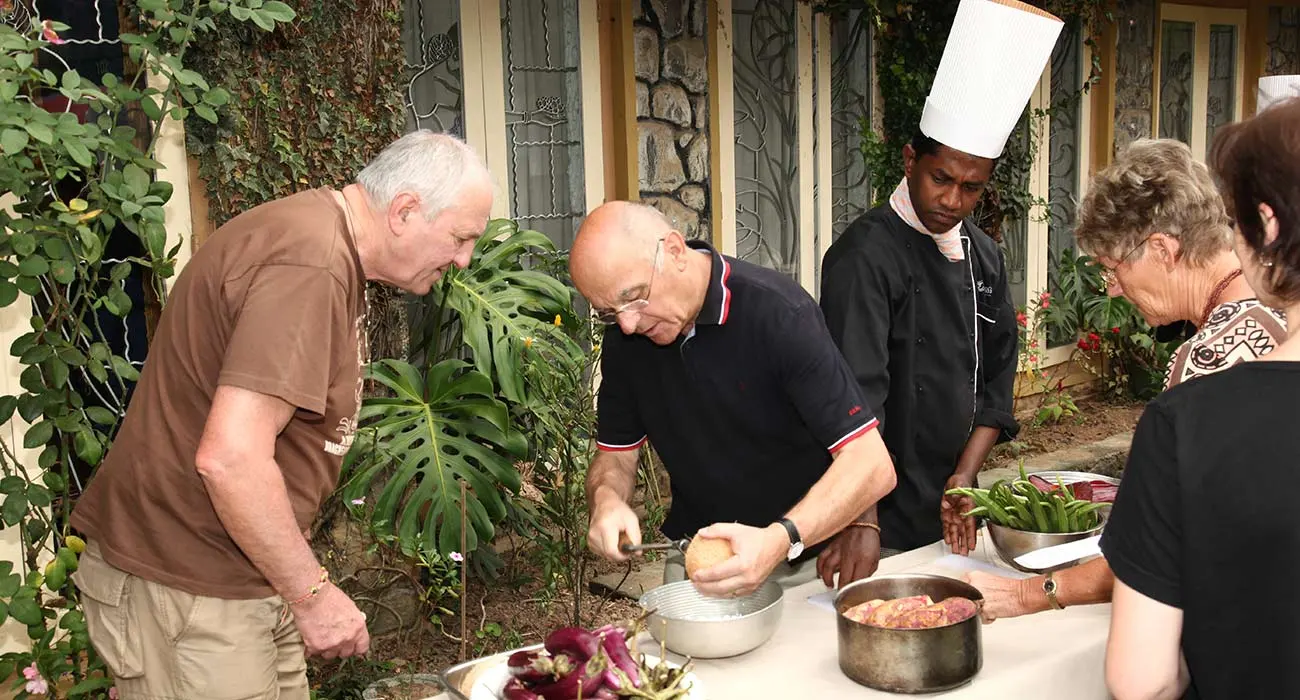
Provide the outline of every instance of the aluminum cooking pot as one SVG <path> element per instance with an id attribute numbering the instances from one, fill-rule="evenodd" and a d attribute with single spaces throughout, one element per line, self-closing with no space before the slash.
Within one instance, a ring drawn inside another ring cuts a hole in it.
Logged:
<path id="1" fill-rule="evenodd" d="M 982 667 L 982 625 L 979 613 L 960 622 L 941 627 L 917 629 L 888 629 L 860 623 L 845 617 L 842 613 L 853 606 L 875 599 L 887 600 L 925 594 L 936 602 L 954 596 L 966 597 L 982 608 L 983 596 L 975 587 L 956 579 L 930 574 L 895 574 L 877 576 L 847 584 L 836 596 L 839 665 L 843 673 L 856 682 L 875 689 L 898 693 L 925 693 L 950 689 L 968 683 Z"/>

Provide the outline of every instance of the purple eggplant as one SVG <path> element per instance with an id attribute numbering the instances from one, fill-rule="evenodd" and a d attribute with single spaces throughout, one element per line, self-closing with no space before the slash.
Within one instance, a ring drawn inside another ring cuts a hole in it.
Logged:
<path id="1" fill-rule="evenodd" d="M 543 700 L 543 698 L 527 688 L 519 678 L 511 678 L 506 684 L 503 690 L 505 700 Z"/>
<path id="2" fill-rule="evenodd" d="M 609 661 L 609 668 L 605 670 L 606 680 L 606 685 L 616 689 L 622 688 L 623 684 L 613 672 L 615 668 L 624 674 L 633 687 L 641 687 L 639 665 L 631 656 L 624 631 L 615 627 L 601 635 L 601 643 Z"/>
<path id="3" fill-rule="evenodd" d="M 588 661 L 580 663 L 571 673 L 558 677 L 554 683 L 542 686 L 533 686 L 532 691 L 547 700 L 574 700 L 578 698 L 591 698 L 602 689 L 606 688 L 603 680 L 607 662 L 602 654 Z"/>
<path id="4" fill-rule="evenodd" d="M 600 647 L 600 641 L 594 634 L 580 627 L 567 627 L 558 629 L 550 634 L 545 641 L 545 648 L 553 654 L 567 653 L 576 661 L 584 662 L 592 658 Z"/>
<path id="5" fill-rule="evenodd" d="M 571 659 L 566 655 L 550 656 L 546 651 L 519 651 L 510 656 L 507 663 L 511 674 L 527 684 L 542 684 L 554 682 L 556 676 L 566 675 L 573 667 Z"/>

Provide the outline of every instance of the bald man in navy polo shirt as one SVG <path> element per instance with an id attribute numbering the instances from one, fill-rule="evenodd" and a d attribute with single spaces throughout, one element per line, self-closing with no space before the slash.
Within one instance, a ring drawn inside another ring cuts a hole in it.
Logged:
<path id="1" fill-rule="evenodd" d="M 815 568 L 829 585 L 838 572 L 840 585 L 873 574 L 879 554 L 879 530 L 853 520 L 895 487 L 895 472 L 871 413 L 852 374 L 829 335 L 817 303 L 794 281 L 780 273 L 720 254 L 701 241 L 687 241 L 656 209 L 638 204 L 611 201 L 592 212 L 581 226 L 570 256 L 570 271 L 577 287 L 608 327 L 603 340 L 598 439 L 601 450 L 588 469 L 589 546 L 600 555 L 621 562 L 620 537 L 641 543 L 640 521 L 628 504 L 635 488 L 639 448 L 648 440 L 661 456 L 672 483 L 672 507 L 661 531 L 670 538 L 711 537 L 728 539 L 736 556 L 696 574 L 694 584 L 707 595 L 748 594 L 770 576 Z"/>

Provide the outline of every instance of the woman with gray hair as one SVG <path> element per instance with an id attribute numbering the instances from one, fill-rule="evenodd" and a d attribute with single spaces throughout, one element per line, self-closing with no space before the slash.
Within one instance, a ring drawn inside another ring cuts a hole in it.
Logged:
<path id="1" fill-rule="evenodd" d="M 1300 338 L 1293 330 L 1268 357 L 1177 386 L 1151 401 L 1138 424 L 1123 481 L 1100 544 L 1116 578 L 1106 661 L 1107 688 L 1118 700 L 1172 698 L 1300 698 L 1300 677 L 1291 670 L 1300 653 L 1300 606 L 1294 605 L 1294 583 L 1300 576 L 1300 531 L 1295 520 L 1295 494 L 1300 488 L 1300 472 L 1295 467 L 1300 441 L 1292 409 L 1300 392 Z M 1246 120 L 1220 127 L 1211 156 L 1229 211 L 1236 218 L 1235 248 L 1246 280 L 1264 303 L 1300 315 L 1300 114 L 1300 99 L 1292 99 Z"/>
<path id="2" fill-rule="evenodd" d="M 1171 139 L 1135 141 L 1114 164 L 1096 175 L 1081 206 L 1075 235 L 1079 249 L 1097 259 L 1108 294 L 1128 298 L 1153 327 L 1184 320 L 1196 326 L 1198 332 L 1178 349 L 1168 368 L 1165 388 L 1270 352 L 1286 333 L 1282 315 L 1259 303 L 1243 276 L 1232 246 L 1232 225 L 1207 167 L 1194 160 L 1187 145 Z"/>
<path id="3" fill-rule="evenodd" d="M 1197 333 L 1177 349 L 1166 374 L 1166 389 L 1197 376 L 1211 374 L 1272 351 L 1286 334 L 1283 315 L 1256 300 L 1232 249 L 1232 225 L 1207 166 L 1194 160 L 1188 147 L 1179 141 L 1165 139 L 1135 141 L 1112 165 L 1095 175 L 1081 204 L 1075 234 L 1079 250 L 1093 256 L 1101 267 L 1107 294 L 1127 297 L 1153 327 L 1186 320 L 1197 326 Z M 1022 580 L 977 572 L 966 575 L 985 595 L 984 617 L 991 620 L 1075 605 L 1109 602 L 1115 578 L 1105 559 L 1099 558 L 1059 571 Z"/>

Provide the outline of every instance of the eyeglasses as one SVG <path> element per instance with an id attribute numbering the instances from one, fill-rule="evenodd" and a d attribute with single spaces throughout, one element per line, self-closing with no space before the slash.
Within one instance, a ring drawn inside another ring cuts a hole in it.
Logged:
<path id="1" fill-rule="evenodd" d="M 617 323 L 620 315 L 626 312 L 639 311 L 648 306 L 655 276 L 661 261 L 663 239 L 658 240 L 651 273 L 646 289 L 645 295 L 637 299 L 628 302 L 612 310 L 596 311 L 596 317 L 599 322 L 608 325 L 612 325 Z"/>
<path id="2" fill-rule="evenodd" d="M 1118 284 L 1116 269 L 1126 263 L 1129 258 L 1147 243 L 1154 234 L 1151 234 L 1140 242 L 1125 255 L 1120 260 L 1113 268 L 1107 267 L 1099 263 L 1100 270 L 1099 274 L 1102 282 L 1101 291 L 1104 291 Z"/>

